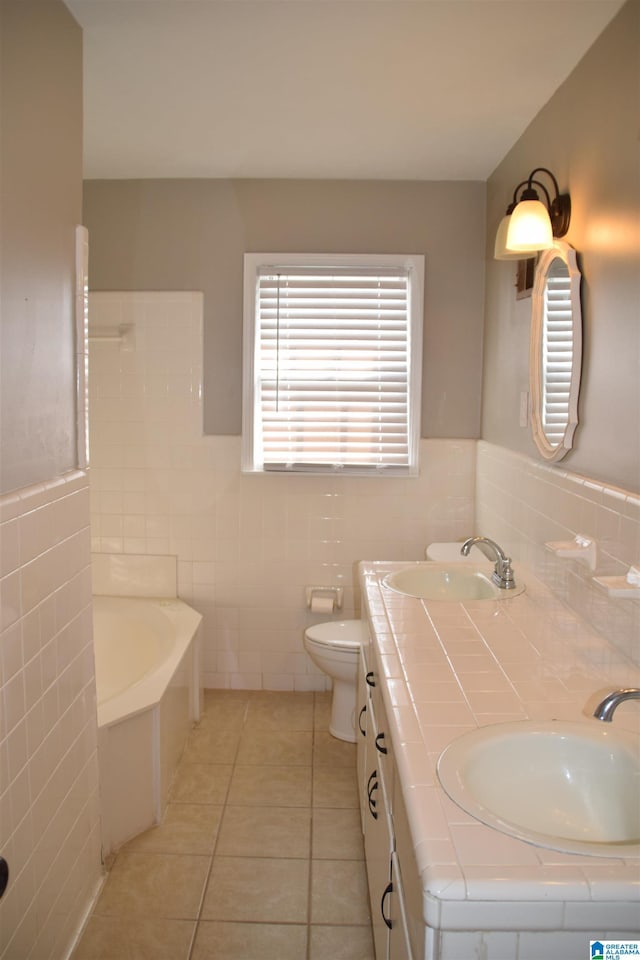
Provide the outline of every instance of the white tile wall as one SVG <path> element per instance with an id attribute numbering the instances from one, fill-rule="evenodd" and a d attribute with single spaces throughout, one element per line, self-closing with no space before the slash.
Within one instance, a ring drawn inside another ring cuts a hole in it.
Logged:
<path id="1" fill-rule="evenodd" d="M 619 576 L 627 573 L 629 566 L 640 564 L 640 493 L 611 487 L 556 466 L 480 441 L 477 450 L 476 483 L 476 532 L 489 536 L 501 544 L 514 557 L 514 567 L 519 560 L 531 567 L 539 578 L 588 623 L 636 663 L 640 663 L 640 600 L 611 598 L 593 581 L 594 573 L 580 562 L 558 558 L 544 546 L 547 541 L 573 540 L 578 533 L 597 541 L 597 576 Z"/>
<path id="2" fill-rule="evenodd" d="M 291 689 L 323 688 L 325 681 L 301 648 L 303 628 L 313 619 L 304 608 L 304 586 L 310 582 L 345 586 L 344 617 L 359 613 L 359 599 L 354 589 L 353 563 L 363 558 L 416 559 L 428 542 L 461 538 L 471 532 L 483 533 L 505 544 L 515 559 L 525 563 L 584 619 L 636 660 L 639 655 L 640 603 L 608 599 L 593 582 L 589 571 L 573 561 L 560 561 L 543 547 L 546 540 L 572 539 L 578 533 L 597 538 L 599 551 L 598 574 L 619 574 L 640 560 L 640 496 L 612 488 L 482 441 L 430 440 L 421 441 L 422 476 L 410 479 L 329 478 L 240 474 L 240 438 L 202 435 L 202 295 L 198 293 L 93 293 L 90 297 L 90 396 L 92 547 L 95 552 L 177 555 L 179 594 L 204 614 L 205 685 Z M 98 339 L 121 332 L 122 340 Z"/>
<path id="3" fill-rule="evenodd" d="M 64 956 L 101 878 L 95 688 L 92 638 L 89 515 L 89 492 L 86 474 L 72 473 L 59 480 L 17 491 L 0 499 L 0 850 L 10 867 L 10 883 L 0 905 L 0 957 L 4 960 L 46 960 Z"/>
<path id="4" fill-rule="evenodd" d="M 343 585 L 346 591 L 342 617 L 359 614 L 353 565 L 362 558 L 419 559 L 430 541 L 461 538 L 473 531 L 475 441 L 439 440 L 421 441 L 421 477 L 407 479 L 250 475 L 240 473 L 240 437 L 202 436 L 202 295 L 197 293 L 95 293 L 90 295 L 90 409 L 92 548 L 95 552 L 173 554 L 178 557 L 178 594 L 203 613 L 205 686 L 280 689 L 323 689 L 328 681 L 308 660 L 302 645 L 303 628 L 315 620 L 304 608 L 305 584 Z M 125 340 L 95 339 L 125 329 Z"/>

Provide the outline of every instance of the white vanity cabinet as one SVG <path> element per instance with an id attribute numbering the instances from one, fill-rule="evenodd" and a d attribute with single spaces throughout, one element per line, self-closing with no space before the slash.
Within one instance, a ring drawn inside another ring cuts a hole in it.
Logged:
<path id="1" fill-rule="evenodd" d="M 364 649 L 361 657 L 358 691 L 358 732 L 357 763 L 360 801 L 376 960 L 413 960 L 408 934 L 403 899 L 403 885 L 395 842 L 393 816 L 393 794 L 396 778 L 386 715 L 372 651 Z"/>

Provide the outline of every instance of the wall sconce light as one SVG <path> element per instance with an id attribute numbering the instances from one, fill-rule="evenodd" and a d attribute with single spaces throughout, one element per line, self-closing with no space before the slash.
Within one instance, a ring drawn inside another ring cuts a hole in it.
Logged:
<path id="1" fill-rule="evenodd" d="M 560 194 L 556 178 L 547 168 L 537 168 L 532 171 L 527 180 L 523 181 L 515 188 L 513 198 L 499 226 L 496 237 L 494 257 L 499 260 L 520 259 L 544 249 L 552 248 L 554 238 L 563 237 L 567 232 L 570 220 L 571 206 L 569 194 Z M 552 181 L 556 196 L 552 199 L 547 189 L 535 176 L 544 172 Z M 540 199 L 535 186 L 541 190 L 546 201 L 546 206 Z"/>

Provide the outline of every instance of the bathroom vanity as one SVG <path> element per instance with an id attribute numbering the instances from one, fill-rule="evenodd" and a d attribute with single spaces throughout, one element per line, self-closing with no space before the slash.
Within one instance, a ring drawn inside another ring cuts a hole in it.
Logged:
<path id="1" fill-rule="evenodd" d="M 358 691 L 358 779 L 377 960 L 533 960 L 543 956 L 573 960 L 588 958 L 590 940 L 635 940 L 640 938 L 640 847 L 621 845 L 619 857 L 603 847 L 593 856 L 540 846 L 485 825 L 451 800 L 439 782 L 437 760 L 451 741 L 484 725 L 522 720 L 557 721 L 601 725 L 591 714 L 601 695 L 616 687 L 639 686 L 640 670 L 563 606 L 528 570 L 515 569 L 527 587 L 516 597 L 462 601 L 420 599 L 394 591 L 383 580 L 408 564 L 365 562 L 359 568 L 364 610 L 371 638 L 362 651 Z M 622 704 L 612 723 L 640 738 L 640 704 Z"/>

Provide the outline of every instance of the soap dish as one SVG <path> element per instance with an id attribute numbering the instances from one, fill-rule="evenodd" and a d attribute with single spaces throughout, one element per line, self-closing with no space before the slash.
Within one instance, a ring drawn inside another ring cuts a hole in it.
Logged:
<path id="1" fill-rule="evenodd" d="M 601 587 L 606 590 L 609 596 L 616 598 L 640 599 L 640 567 L 631 566 L 625 576 L 614 576 L 594 577 L 594 581 Z"/>
<path id="2" fill-rule="evenodd" d="M 576 560 L 585 564 L 593 571 L 596 569 L 597 557 L 596 541 L 582 535 L 576 535 L 573 541 L 554 541 L 548 542 L 544 545 L 557 556 L 561 558 Z"/>

